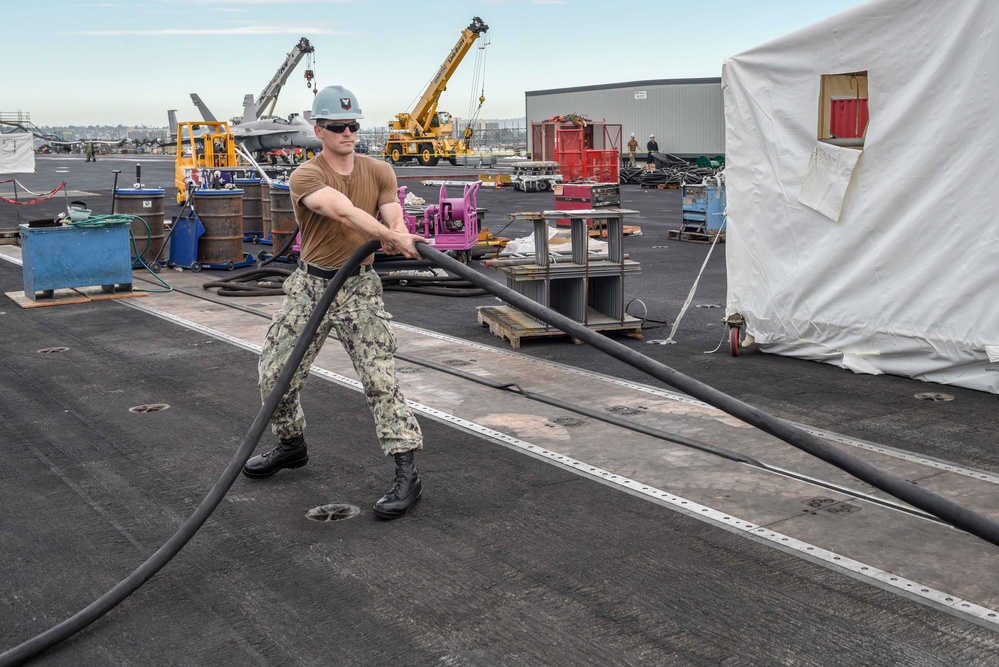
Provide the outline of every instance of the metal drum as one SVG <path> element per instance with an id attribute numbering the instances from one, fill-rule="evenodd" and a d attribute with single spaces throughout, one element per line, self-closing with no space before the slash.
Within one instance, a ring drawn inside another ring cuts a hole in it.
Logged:
<path id="1" fill-rule="evenodd" d="M 205 230 L 203 234 L 198 240 L 197 260 L 203 265 L 226 265 L 232 262 L 241 262 L 244 258 L 242 247 L 242 211 L 243 191 L 239 189 L 225 190 L 212 190 L 198 189 L 193 192 L 192 201 L 193 207 Z"/>
<path id="2" fill-rule="evenodd" d="M 234 179 L 234 184 L 243 190 L 242 217 L 242 228 L 244 236 L 252 236 L 261 237 L 263 233 L 263 221 L 262 180 L 253 178 Z"/>
<path id="3" fill-rule="evenodd" d="M 270 239 L 271 233 L 271 219 L 270 208 L 271 204 L 270 195 L 270 186 L 262 182 L 261 189 L 261 224 L 262 234 L 261 239 L 266 240 Z"/>
<path id="4" fill-rule="evenodd" d="M 154 262 L 160 255 L 165 242 L 164 229 L 164 189 L 115 189 L 113 213 L 142 217 L 142 220 L 132 219 L 131 228 L 135 243 L 135 249 L 129 251 L 141 253 L 142 260 L 148 264 Z M 133 255 L 133 264 L 138 266 L 138 260 Z"/>
<path id="5" fill-rule="evenodd" d="M 288 248 L 284 249 L 286 253 L 291 251 L 290 243 L 297 232 L 297 224 L 295 217 L 290 195 L 290 188 L 288 184 L 273 184 L 270 189 L 270 219 L 273 254 L 277 254 L 288 244 Z"/>

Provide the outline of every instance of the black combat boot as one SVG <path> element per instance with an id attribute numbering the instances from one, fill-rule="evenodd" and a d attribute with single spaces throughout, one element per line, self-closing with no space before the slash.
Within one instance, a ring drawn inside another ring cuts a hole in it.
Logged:
<path id="1" fill-rule="evenodd" d="M 394 485 L 390 492 L 378 500 L 373 507 L 373 512 L 376 517 L 383 519 L 394 519 L 402 516 L 420 500 L 422 491 L 422 484 L 415 466 L 414 450 L 401 453 L 394 454 L 396 464 L 396 475 Z"/>
<path id="2" fill-rule="evenodd" d="M 245 476 L 255 478 L 262 478 L 271 476 L 280 470 L 286 468 L 297 468 L 306 465 L 309 459 L 306 445 L 303 434 L 291 439 L 282 439 L 279 445 L 266 453 L 252 457 L 244 466 L 242 471 Z"/>

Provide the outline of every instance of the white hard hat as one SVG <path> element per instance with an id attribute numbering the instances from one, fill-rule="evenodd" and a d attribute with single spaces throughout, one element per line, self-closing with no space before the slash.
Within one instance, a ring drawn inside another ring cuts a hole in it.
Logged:
<path id="1" fill-rule="evenodd" d="M 630 136 L 634 137 L 635 135 L 635 134 L 633 131 Z"/>
<path id="2" fill-rule="evenodd" d="M 350 120 L 356 120 L 364 118 L 356 98 L 352 92 L 341 86 L 326 86 L 316 94 L 312 107 L 311 118 L 315 119 Z"/>

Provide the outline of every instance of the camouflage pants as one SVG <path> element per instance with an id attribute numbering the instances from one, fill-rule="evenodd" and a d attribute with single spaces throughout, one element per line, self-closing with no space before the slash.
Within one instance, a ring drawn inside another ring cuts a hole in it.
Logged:
<path id="1" fill-rule="evenodd" d="M 301 364 L 270 422 L 273 433 L 280 438 L 293 438 L 304 431 L 306 423 L 300 400 L 300 393 L 308 378 L 310 368 L 332 329 L 346 350 L 361 380 L 369 407 L 374 417 L 378 439 L 386 455 L 422 448 L 421 430 L 398 385 L 394 361 L 396 342 L 389 325 L 391 317 L 384 309 L 381 281 L 374 271 L 348 278 L 326 314 Z M 259 362 L 259 384 L 262 400 L 268 397 L 298 340 L 328 281 L 298 270 L 285 280 L 284 287 L 286 296 L 267 333 Z"/>

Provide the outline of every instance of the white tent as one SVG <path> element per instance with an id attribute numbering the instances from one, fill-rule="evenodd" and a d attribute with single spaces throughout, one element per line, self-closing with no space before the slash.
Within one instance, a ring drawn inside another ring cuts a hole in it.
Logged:
<path id="1" fill-rule="evenodd" d="M 34 139 L 32 134 L 27 132 L 0 133 L 0 174 L 25 173 L 35 173 L 35 164 L 33 144 Z"/>
<path id="2" fill-rule="evenodd" d="M 726 130 L 728 313 L 744 315 L 747 330 L 764 351 L 826 362 L 863 373 L 887 373 L 999 393 L 999 276 L 999 120 L 999 3 L 994 0 L 875 0 L 726 60 L 723 71 Z"/>

